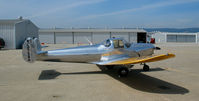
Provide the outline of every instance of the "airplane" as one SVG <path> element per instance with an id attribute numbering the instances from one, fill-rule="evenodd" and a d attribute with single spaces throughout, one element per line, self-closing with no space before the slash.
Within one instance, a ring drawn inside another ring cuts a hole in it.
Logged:
<path id="1" fill-rule="evenodd" d="M 156 47 L 152 44 L 148 43 L 129 43 L 125 40 L 122 38 L 110 38 L 98 44 L 81 46 L 69 48 L 59 49 L 54 50 L 42 51 L 42 47 L 40 43 L 38 38 L 28 37 L 25 41 L 23 45 L 22 53 L 23 55 L 23 59 L 27 62 L 32 63 L 36 61 L 41 61 L 62 62 L 84 63 L 95 64 L 99 66 L 103 66 L 108 69 L 116 68 L 117 67 L 119 77 L 123 77 L 127 76 L 130 70 L 134 65 L 135 64 L 139 64 L 143 65 L 143 71 L 149 71 L 150 69 L 148 65 L 146 63 L 150 62 L 154 62 L 171 58 L 175 57 L 175 54 L 168 53 L 166 54 L 154 55 L 154 51 L 156 50 L 160 50 L 160 48 Z"/>

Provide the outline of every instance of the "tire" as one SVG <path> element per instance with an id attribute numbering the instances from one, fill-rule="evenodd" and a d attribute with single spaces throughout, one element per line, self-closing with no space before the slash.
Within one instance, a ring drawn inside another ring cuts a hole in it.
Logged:
<path id="1" fill-rule="evenodd" d="M 0 39 L 0 48 L 4 48 L 5 44 L 5 42 L 1 37 Z"/>
<path id="2" fill-rule="evenodd" d="M 103 72 L 107 71 L 106 70 L 106 67 L 101 65 L 95 65 Z"/>
<path id="3" fill-rule="evenodd" d="M 118 70 L 118 75 L 121 77 L 126 77 L 127 76 L 129 72 L 128 68 L 123 67 Z"/>
<path id="4" fill-rule="evenodd" d="M 114 67 L 114 65 L 108 65 L 105 67 L 109 70 L 112 70 Z"/>
<path id="5" fill-rule="evenodd" d="M 144 65 L 143 67 L 143 71 L 149 71 L 150 69 L 148 65 Z"/>

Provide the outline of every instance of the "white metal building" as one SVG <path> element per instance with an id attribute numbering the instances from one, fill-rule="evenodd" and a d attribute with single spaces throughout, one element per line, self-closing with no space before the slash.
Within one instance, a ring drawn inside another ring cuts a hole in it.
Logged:
<path id="1" fill-rule="evenodd" d="M 155 38 L 157 44 L 158 43 L 168 43 L 166 42 L 171 43 L 198 43 L 199 41 L 199 33 L 179 33 L 163 32 L 154 32 L 156 33 L 152 34 L 152 37 Z"/>
<path id="2" fill-rule="evenodd" d="M 103 41 L 106 39 L 113 37 L 121 37 L 130 42 L 136 42 L 134 43 L 141 42 L 146 42 L 146 37 L 147 32 L 145 30 L 141 29 L 40 29 L 39 32 L 39 37 L 41 42 L 45 43 L 58 44 L 62 43 L 67 44 L 78 44 L 76 43 L 88 44 L 88 41 L 86 40 L 90 40 L 93 43 L 98 43 Z"/>
<path id="3" fill-rule="evenodd" d="M 0 20 L 0 36 L 5 42 L 5 49 L 18 49 L 22 48 L 22 45 L 26 37 L 30 36 L 31 37 L 38 37 L 38 27 L 31 22 L 30 20 L 20 19 L 15 19 L 11 20 Z"/>

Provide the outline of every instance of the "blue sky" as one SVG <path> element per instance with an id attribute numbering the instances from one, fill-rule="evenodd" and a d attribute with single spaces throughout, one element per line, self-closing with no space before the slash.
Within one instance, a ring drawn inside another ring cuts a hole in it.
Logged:
<path id="1" fill-rule="evenodd" d="M 14 19 L 22 15 L 26 19 L 32 20 L 38 27 L 43 28 L 50 28 L 54 27 L 63 28 L 69 28 L 73 27 L 80 28 L 85 28 L 89 27 L 98 28 L 121 28 L 126 27 L 130 28 L 143 27 L 163 27 L 176 28 L 195 27 L 199 27 L 199 0 L 0 0 L 0 19 Z"/>

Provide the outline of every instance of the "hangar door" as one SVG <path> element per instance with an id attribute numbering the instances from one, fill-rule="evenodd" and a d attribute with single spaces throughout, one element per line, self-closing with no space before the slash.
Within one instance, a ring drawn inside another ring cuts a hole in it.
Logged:
<path id="1" fill-rule="evenodd" d="M 110 38 L 110 33 L 93 33 L 93 42 L 94 44 L 99 43 L 109 38 Z"/>
<path id="2" fill-rule="evenodd" d="M 112 32 L 111 35 L 111 37 L 120 38 L 124 38 L 128 43 L 129 41 L 129 36 L 128 32 Z"/>
<path id="3" fill-rule="evenodd" d="M 167 42 L 186 42 L 184 43 L 196 42 L 196 35 L 167 35 Z"/>
<path id="4" fill-rule="evenodd" d="M 140 32 L 138 33 L 137 34 L 137 43 L 146 43 L 147 42 L 146 33 L 144 32 Z"/>
<path id="5" fill-rule="evenodd" d="M 51 33 L 39 33 L 39 39 L 41 43 L 47 43 L 54 44 L 54 33 L 53 32 Z"/>
<path id="6" fill-rule="evenodd" d="M 91 37 L 91 33 L 82 32 L 80 33 L 74 33 L 74 43 L 76 44 L 80 43 L 81 44 L 89 44 L 88 40 L 92 41 Z"/>
<path id="7" fill-rule="evenodd" d="M 72 44 L 73 42 L 73 37 L 72 32 L 69 33 L 65 32 L 63 33 L 55 33 L 56 39 L 56 44 Z"/>

